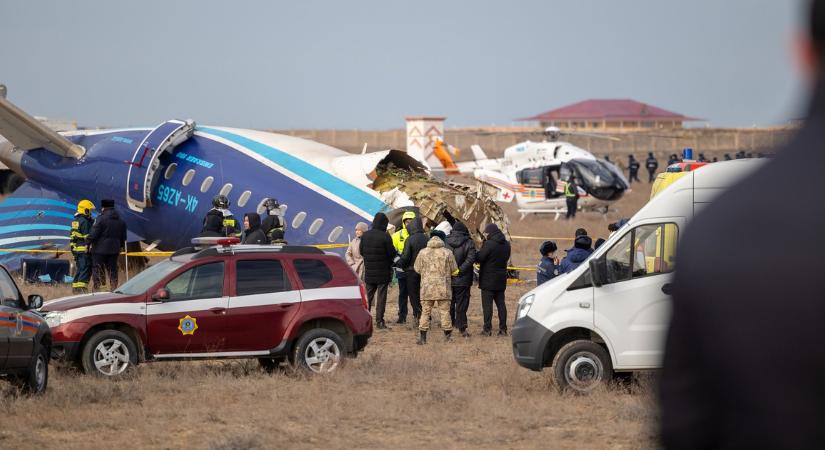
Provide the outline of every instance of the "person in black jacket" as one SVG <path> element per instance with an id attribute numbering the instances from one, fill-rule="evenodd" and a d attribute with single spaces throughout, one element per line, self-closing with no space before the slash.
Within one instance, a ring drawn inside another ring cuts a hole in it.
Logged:
<path id="1" fill-rule="evenodd" d="M 265 245 L 269 243 L 266 235 L 261 228 L 261 220 L 259 215 L 255 212 L 245 213 L 243 225 L 244 225 L 244 231 L 242 234 L 242 244 Z"/>
<path id="2" fill-rule="evenodd" d="M 109 286 L 110 290 L 114 290 L 118 285 L 118 255 L 125 245 L 127 236 L 126 224 L 122 221 L 114 208 L 114 200 L 106 199 L 101 202 L 101 213 L 94 223 L 88 237 L 88 241 L 91 247 L 93 269 L 92 273 L 93 287 L 96 290 L 105 283 L 104 271 L 108 272 Z"/>
<path id="3" fill-rule="evenodd" d="M 659 164 L 657 160 L 654 156 L 652 152 L 649 152 L 648 157 L 646 160 L 645 165 L 649 173 L 649 183 L 652 183 L 655 179 L 655 174 Z"/>
<path id="4" fill-rule="evenodd" d="M 471 336 L 467 330 L 467 313 L 470 301 L 470 291 L 473 281 L 473 265 L 476 259 L 476 248 L 467 228 L 463 223 L 455 221 L 450 235 L 446 239 L 447 248 L 452 251 L 458 267 L 458 272 L 452 279 L 452 295 L 450 313 L 453 323 L 459 330 L 462 336 L 467 337 Z"/>
<path id="5" fill-rule="evenodd" d="M 398 263 L 399 267 L 403 268 L 405 273 L 406 279 L 407 291 L 415 320 L 414 319 L 413 324 L 418 324 L 422 309 L 421 304 L 421 276 L 414 269 L 414 264 L 419 252 L 426 247 L 429 241 L 429 237 L 424 232 L 421 217 L 418 215 L 408 223 L 407 228 L 409 234 L 404 243 L 404 249 Z"/>
<path id="6" fill-rule="evenodd" d="M 282 211 L 279 202 L 274 198 L 267 198 L 263 203 L 265 210 L 265 215 L 261 224 L 261 228 L 267 238 L 267 242 L 278 243 L 283 243 L 285 238 L 285 230 Z"/>
<path id="7" fill-rule="evenodd" d="M 494 302 L 498 311 L 499 327 L 499 336 L 507 335 L 507 313 L 504 295 L 507 284 L 507 266 L 511 252 L 510 244 L 496 224 L 488 224 L 484 231 L 486 239 L 476 256 L 476 261 L 480 264 L 479 277 L 479 285 L 482 295 L 482 306 L 484 322 L 482 334 L 488 336 L 492 334 L 492 306 Z"/>
<path id="8" fill-rule="evenodd" d="M 394 248 L 390 235 L 386 232 L 389 221 L 384 213 L 379 212 L 375 216 L 371 228 L 362 235 L 359 248 L 364 262 L 364 279 L 368 300 L 368 308 L 372 311 L 373 300 L 376 299 L 376 310 L 375 319 L 377 328 L 382 329 L 387 328 L 384 321 L 388 285 L 392 278 L 392 266 L 398 256 Z"/>
<path id="9" fill-rule="evenodd" d="M 214 197 L 212 202 L 213 206 L 207 213 L 204 219 L 200 237 L 236 237 L 240 236 L 240 228 L 232 213 L 229 209 L 230 203 L 228 199 L 225 195 L 218 195 Z"/>
<path id="10" fill-rule="evenodd" d="M 661 437 L 667 449 L 825 448 L 825 385 L 821 379 L 825 369 L 825 353 L 821 332 L 825 311 L 822 255 L 825 250 L 825 212 L 810 205 L 811 200 L 825 195 L 821 172 L 825 162 L 822 146 L 825 130 L 825 0 L 813 0 L 811 7 L 812 45 L 803 51 L 815 82 L 813 96 L 804 125 L 774 157 L 700 211 L 690 223 L 679 248 L 674 284 L 672 318 L 666 344 L 659 394 Z M 790 261 L 786 264 L 763 264 L 767 231 L 781 231 L 771 235 L 771 261 Z M 786 190 L 776 188 L 769 180 L 793 180 L 794 190 L 805 195 L 788 195 Z M 764 205 L 775 205 L 766 214 Z"/>
<path id="11" fill-rule="evenodd" d="M 640 165 L 633 155 L 629 155 L 628 166 L 629 175 L 628 178 L 628 182 L 631 183 L 635 180 L 635 181 L 640 182 L 638 176 L 638 172 Z"/>

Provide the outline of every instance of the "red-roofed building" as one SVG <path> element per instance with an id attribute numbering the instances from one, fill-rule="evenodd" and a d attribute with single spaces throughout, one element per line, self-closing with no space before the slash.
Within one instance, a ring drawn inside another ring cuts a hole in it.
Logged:
<path id="1" fill-rule="evenodd" d="M 700 121 L 704 119 L 690 117 L 630 99 L 596 99 L 584 101 L 529 117 L 516 120 L 523 121 L 538 121 L 542 127 L 555 126 L 560 128 L 599 131 L 632 130 L 641 130 L 663 128 L 682 128 L 684 121 Z"/>

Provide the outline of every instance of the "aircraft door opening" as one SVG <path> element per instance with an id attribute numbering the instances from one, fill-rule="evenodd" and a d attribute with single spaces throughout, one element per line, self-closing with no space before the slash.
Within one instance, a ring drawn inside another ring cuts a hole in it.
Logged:
<path id="1" fill-rule="evenodd" d="M 148 134 L 136 149 L 132 157 L 127 178 L 127 187 L 126 197 L 129 208 L 140 213 L 144 209 L 152 206 L 151 193 L 156 181 L 160 164 L 160 156 L 167 152 L 171 152 L 176 146 L 186 141 L 193 135 L 195 128 L 195 123 L 191 121 L 170 120 L 159 125 Z"/>

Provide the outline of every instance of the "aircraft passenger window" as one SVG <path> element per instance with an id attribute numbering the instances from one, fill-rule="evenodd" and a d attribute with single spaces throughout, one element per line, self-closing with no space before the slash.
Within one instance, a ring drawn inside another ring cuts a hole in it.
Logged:
<path id="1" fill-rule="evenodd" d="M 328 237 L 328 242 L 333 243 L 338 240 L 343 231 L 343 227 L 341 226 L 336 226 L 330 233 Z"/>
<path id="2" fill-rule="evenodd" d="M 167 180 L 171 179 L 175 172 L 177 167 L 177 163 L 171 163 L 167 168 L 164 174 L 164 178 Z"/>
<path id="3" fill-rule="evenodd" d="M 166 287 L 169 291 L 170 295 L 169 301 L 178 301 L 209 298 L 223 297 L 224 266 L 224 262 L 215 262 L 197 266 L 181 274 L 167 284 Z"/>
<path id="4" fill-rule="evenodd" d="M 607 279 L 607 284 L 628 280 L 631 278 L 631 248 L 632 232 L 626 234 L 606 253 Z"/>
<path id="5" fill-rule="evenodd" d="M 302 211 L 297 214 L 296 215 L 293 219 L 292 224 L 292 228 L 297 228 L 301 226 L 306 217 L 306 213 Z"/>
<path id="6" fill-rule="evenodd" d="M 322 225 L 323 225 L 324 221 L 322 218 L 318 218 L 313 221 L 308 230 L 309 235 L 314 235 L 318 232 Z"/>
<path id="7" fill-rule="evenodd" d="M 323 261 L 315 259 L 295 259 L 293 264 L 298 274 L 304 289 L 311 289 L 318 288 L 323 286 L 332 280 L 332 274 L 330 270 Z"/>
<path id="8" fill-rule="evenodd" d="M 291 288 L 289 281 L 280 261 L 274 260 L 248 260 L 237 262 L 236 270 L 237 284 L 236 290 L 238 296 L 289 291 Z"/>
<path id="9" fill-rule="evenodd" d="M 264 203 L 267 199 L 265 198 L 261 200 L 257 206 L 256 211 L 259 215 L 263 215 L 266 211 L 265 206 L 264 208 Z"/>
<path id="10" fill-rule="evenodd" d="M 204 179 L 200 188 L 200 191 L 203 193 L 207 192 L 211 187 L 212 183 L 213 185 L 214 178 L 215 177 L 209 176 Z"/>
<path id="11" fill-rule="evenodd" d="M 226 183 L 221 189 L 219 193 L 221 195 L 228 196 L 231 191 L 233 187 L 234 186 L 230 183 Z"/>
<path id="12" fill-rule="evenodd" d="M 182 181 L 182 185 L 184 186 L 188 186 L 191 182 L 193 179 L 195 175 L 195 170 L 193 169 L 189 169 L 185 174 Z"/>
<path id="13" fill-rule="evenodd" d="M 247 204 L 252 193 L 250 193 L 252 192 L 247 190 L 242 193 L 238 200 L 237 204 L 239 207 L 243 207 Z"/>

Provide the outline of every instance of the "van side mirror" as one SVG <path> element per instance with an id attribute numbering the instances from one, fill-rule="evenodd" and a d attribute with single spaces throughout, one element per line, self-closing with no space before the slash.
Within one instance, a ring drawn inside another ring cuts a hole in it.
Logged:
<path id="1" fill-rule="evenodd" d="M 28 296 L 27 300 L 26 309 L 30 310 L 34 310 L 42 308 L 44 302 L 43 297 L 37 294 L 33 294 Z"/>
<path id="2" fill-rule="evenodd" d="M 169 300 L 170 296 L 170 293 L 168 289 L 164 288 L 160 288 L 153 294 L 151 298 L 155 301 L 162 301 Z"/>
<path id="3" fill-rule="evenodd" d="M 590 259 L 589 264 L 591 274 L 591 278 L 592 282 L 595 287 L 600 287 L 605 284 L 607 284 L 607 267 L 605 258 L 603 257 L 596 259 Z"/>

